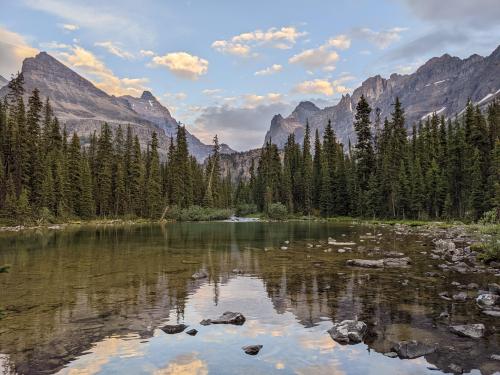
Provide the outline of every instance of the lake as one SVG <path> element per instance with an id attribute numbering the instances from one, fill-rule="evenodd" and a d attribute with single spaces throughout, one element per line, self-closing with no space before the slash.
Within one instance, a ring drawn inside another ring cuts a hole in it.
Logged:
<path id="1" fill-rule="evenodd" d="M 499 279 L 491 274 L 442 272 L 437 266 L 441 261 L 429 258 L 433 238 L 422 233 L 402 233 L 390 227 L 334 224 L 322 222 L 246 223 L 212 222 L 77 227 L 60 230 L 30 231 L 0 235 L 0 265 L 10 264 L 9 272 L 0 274 L 0 373 L 13 374 L 357 374 L 433 374 L 450 371 L 450 365 L 460 365 L 466 372 L 490 374 L 500 370 L 498 361 L 490 360 L 491 354 L 500 354 L 499 319 L 481 314 L 474 301 L 477 291 L 465 289 L 471 298 L 465 302 L 446 301 L 438 296 L 439 292 L 457 293 L 453 280 L 465 284 L 474 282 L 482 287 Z M 364 342 L 354 345 L 341 345 L 332 339 L 327 331 L 337 321 L 356 318 L 366 322 L 369 330 Z M 401 252 L 412 259 L 410 268 L 367 269 L 346 266 L 346 260 L 354 258 L 377 259 L 382 252 Z M 412 339 L 436 345 L 440 350 L 424 357 L 408 360 L 384 356 L 396 342 Z M 482 323 L 488 328 L 485 337 L 480 339 L 460 337 L 450 332 L 449 324 Z M 240 312 L 247 318 L 243 325 L 199 325 L 203 319 L 217 317 L 226 311 Z M 164 333 L 160 327 L 180 322 L 198 330 L 197 336 Z M 255 344 L 264 345 L 256 356 L 246 355 L 241 347 Z M 328 244 L 329 237 L 342 242 L 356 244 L 339 246 Z M 194 280 L 192 274 L 206 270 L 208 277 Z M 438 318 L 446 310 L 450 318 Z"/>

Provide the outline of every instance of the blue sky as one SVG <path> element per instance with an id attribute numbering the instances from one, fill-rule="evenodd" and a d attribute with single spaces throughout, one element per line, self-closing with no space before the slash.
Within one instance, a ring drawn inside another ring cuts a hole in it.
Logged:
<path id="1" fill-rule="evenodd" d="M 431 57 L 445 53 L 465 57 L 473 53 L 487 55 L 498 45 L 500 38 L 500 6 L 497 0 L 467 1 L 463 0 L 303 1 L 195 1 L 136 1 L 3 0 L 0 15 L 0 74 L 7 77 L 19 69 L 23 58 L 45 50 L 111 94 L 139 96 L 143 90 L 149 90 L 173 112 L 174 116 L 203 140 L 209 142 L 215 133 L 226 143 L 239 150 L 260 146 L 272 116 L 277 113 L 287 115 L 300 100 L 312 100 L 321 107 L 335 104 L 344 93 L 352 92 L 365 78 L 377 74 L 387 77 L 393 72 L 410 73 Z"/>

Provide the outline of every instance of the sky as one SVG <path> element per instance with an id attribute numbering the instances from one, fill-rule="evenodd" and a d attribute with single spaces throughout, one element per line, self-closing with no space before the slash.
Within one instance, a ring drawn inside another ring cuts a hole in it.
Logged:
<path id="1" fill-rule="evenodd" d="M 368 77 L 379 74 L 386 78 L 392 73 L 408 74 L 413 72 L 429 58 L 447 53 L 464 58 L 474 53 L 488 56 L 500 43 L 500 0 L 376 0 L 324 1 L 269 0 L 265 1 L 207 0 L 106 0 L 1 0 L 0 25 L 0 75 L 7 78 L 20 69 L 24 58 L 45 50 L 110 94 L 140 96 L 143 90 L 149 90 L 172 112 L 173 116 L 203 141 L 210 143 L 214 134 L 237 151 L 261 146 L 273 115 L 280 113 L 286 117 L 301 100 L 311 100 L 321 107 L 335 105 L 343 94 L 350 93 Z"/>

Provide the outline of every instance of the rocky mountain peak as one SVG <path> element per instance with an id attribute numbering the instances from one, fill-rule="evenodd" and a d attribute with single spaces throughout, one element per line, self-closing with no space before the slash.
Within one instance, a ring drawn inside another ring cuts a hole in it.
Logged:
<path id="1" fill-rule="evenodd" d="M 8 80 L 2 76 L 0 74 L 0 87 L 2 87 L 8 84 Z"/>
<path id="2" fill-rule="evenodd" d="M 144 91 L 141 96 L 141 99 L 144 100 L 155 100 L 156 102 L 156 99 L 153 94 L 149 91 Z"/>

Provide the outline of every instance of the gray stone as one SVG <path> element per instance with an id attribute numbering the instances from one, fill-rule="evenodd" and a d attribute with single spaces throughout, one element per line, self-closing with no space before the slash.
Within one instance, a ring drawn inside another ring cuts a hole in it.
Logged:
<path id="1" fill-rule="evenodd" d="M 485 326 L 482 324 L 470 324 L 466 325 L 459 325 L 451 326 L 450 329 L 451 332 L 456 334 L 460 336 L 474 338 L 480 338 L 484 336 Z"/>
<path id="2" fill-rule="evenodd" d="M 460 366 L 452 363 L 447 367 L 455 374 L 462 374 L 463 372 L 463 368 Z"/>
<path id="3" fill-rule="evenodd" d="M 193 336 L 194 336 L 199 332 L 195 329 L 191 329 L 187 331 L 186 330 L 186 334 Z"/>
<path id="4" fill-rule="evenodd" d="M 490 357 L 490 359 L 498 361 L 500 361 L 500 355 L 498 354 L 492 354 Z"/>
<path id="5" fill-rule="evenodd" d="M 402 341 L 395 345 L 392 349 L 397 353 L 400 358 L 407 359 L 411 359 L 420 357 L 432 353 L 436 350 L 435 346 L 430 345 L 413 340 L 409 341 Z"/>
<path id="6" fill-rule="evenodd" d="M 227 311 L 219 317 L 215 319 L 206 319 L 201 321 L 200 323 L 201 325 L 220 324 L 224 324 L 243 325 L 245 322 L 246 318 L 241 313 L 237 312 L 231 312 Z"/>
<path id="7" fill-rule="evenodd" d="M 486 294 L 480 294 L 476 299 L 476 303 L 481 307 L 490 307 L 495 305 L 499 302 L 500 296 L 494 294 L 488 293 L 484 293 Z"/>
<path id="8" fill-rule="evenodd" d="M 483 309 L 481 312 L 486 315 L 494 317 L 500 317 L 500 310 L 487 309 Z"/>
<path id="9" fill-rule="evenodd" d="M 177 325 L 167 325 L 161 328 L 161 330 L 168 334 L 175 334 L 183 332 L 188 326 L 184 324 L 179 324 Z"/>
<path id="10" fill-rule="evenodd" d="M 463 302 L 467 300 L 467 293 L 463 292 L 461 292 L 452 296 L 452 299 L 457 302 Z"/>
<path id="11" fill-rule="evenodd" d="M 398 357 L 398 354 L 395 352 L 391 352 L 393 351 L 384 353 L 384 356 L 386 356 L 390 358 L 394 358 Z"/>
<path id="12" fill-rule="evenodd" d="M 387 258 L 375 260 L 359 259 L 353 259 L 347 260 L 346 264 L 350 266 L 362 267 L 367 268 L 373 268 L 396 267 L 404 267 L 408 266 L 411 262 L 410 258 L 406 257 L 402 258 Z"/>
<path id="13" fill-rule="evenodd" d="M 251 355 L 257 355 L 261 349 L 262 349 L 263 345 L 250 345 L 242 347 L 242 348 L 246 354 Z"/>
<path id="14" fill-rule="evenodd" d="M 328 332 L 332 338 L 334 340 L 342 344 L 355 344 L 361 342 L 364 338 L 367 332 L 367 326 L 364 322 L 356 320 L 345 320 L 339 323 L 335 323 L 331 329 Z"/>
<path id="15" fill-rule="evenodd" d="M 202 270 L 195 272 L 191 277 L 196 280 L 207 278 L 208 276 L 207 272 L 203 270 Z"/>

